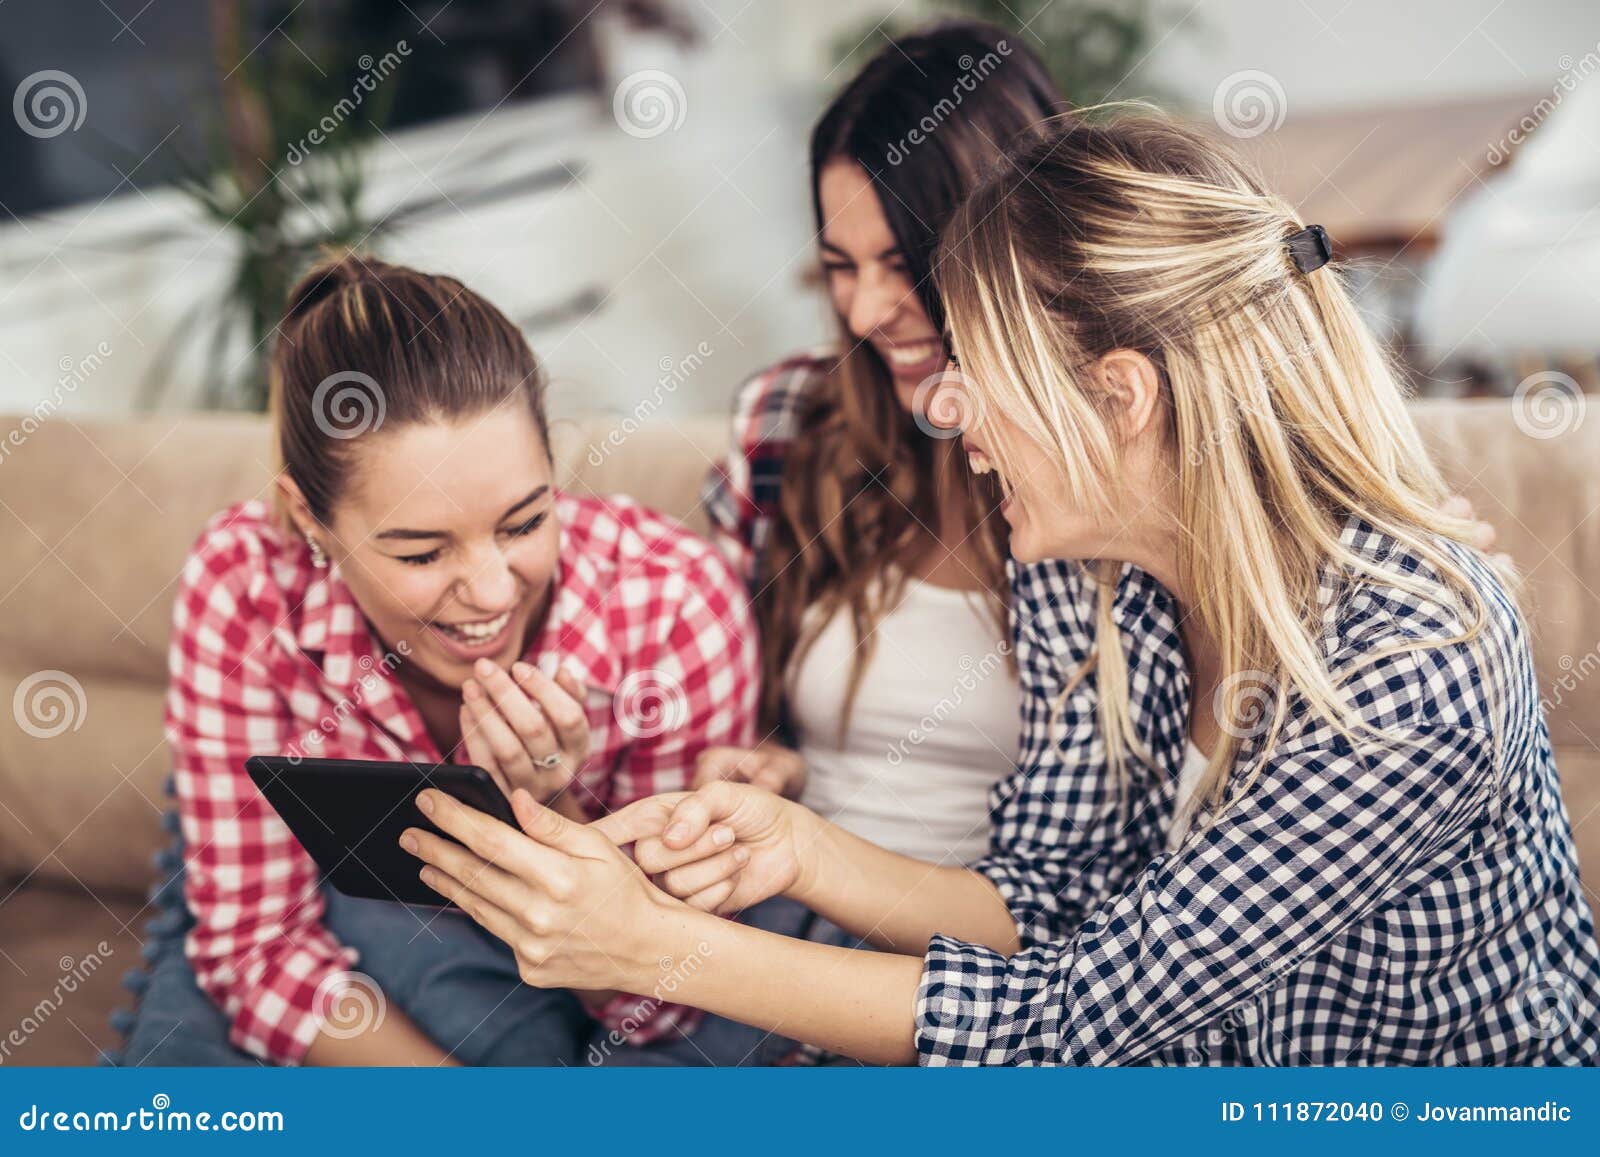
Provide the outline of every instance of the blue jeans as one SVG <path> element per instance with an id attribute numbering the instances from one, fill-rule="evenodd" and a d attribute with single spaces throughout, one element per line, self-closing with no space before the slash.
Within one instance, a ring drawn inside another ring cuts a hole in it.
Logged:
<path id="1" fill-rule="evenodd" d="M 511 950 L 460 913 L 343 896 L 329 888 L 325 924 L 342 943 L 361 952 L 357 969 L 376 980 L 389 1008 L 402 1010 L 428 1037 L 464 1064 L 509 1066 L 600 1065 L 611 1067 L 672 1066 L 760 1066 L 774 1064 L 796 1047 L 787 1038 L 708 1014 L 691 1033 L 642 1047 L 617 1044 L 608 1029 L 596 1023 L 569 991 L 535 989 L 522 982 Z M 212 1066 L 257 1064 L 255 1059 L 229 1044 L 227 1018 L 197 986 L 182 946 L 193 917 L 153 938 L 146 949 L 150 970 L 121 1061 L 126 1066 Z M 784 935 L 801 935 L 812 914 L 789 900 L 775 899 L 752 908 L 741 920 L 745 923 Z M 181 897 L 181 882 L 175 880 L 166 891 Z"/>

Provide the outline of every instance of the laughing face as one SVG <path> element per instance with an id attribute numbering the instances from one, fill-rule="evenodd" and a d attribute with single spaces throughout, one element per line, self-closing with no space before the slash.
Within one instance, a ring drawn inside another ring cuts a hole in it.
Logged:
<path id="1" fill-rule="evenodd" d="M 825 166 L 819 178 L 818 194 L 825 225 L 818 243 L 833 305 L 854 339 L 870 344 L 891 373 L 897 399 L 906 410 L 912 410 L 918 385 L 944 368 L 945 352 L 940 334 L 929 319 L 882 207 L 876 190 L 866 172 L 854 161 L 839 159 Z"/>
<path id="2" fill-rule="evenodd" d="M 1001 404 L 987 396 L 973 397 L 957 408 L 964 416 L 962 446 L 974 474 L 997 474 L 1005 497 L 1000 510 L 1010 526 L 1010 552 L 1021 563 L 1050 559 L 1134 561 L 1148 569 L 1165 558 L 1160 546 L 1174 520 L 1175 467 L 1158 416 L 1161 377 L 1148 356 L 1118 349 L 1085 368 L 1085 377 L 1110 395 L 1117 407 L 1121 434 L 1110 476 L 1105 479 L 1105 502 L 1087 506 L 1075 498 L 1061 467 L 1063 451 L 1044 446 L 1004 413 Z M 952 374 L 949 389 L 983 392 L 982 384 L 965 371 Z"/>
<path id="3" fill-rule="evenodd" d="M 512 404 L 459 420 L 414 423 L 363 437 L 354 448 L 355 465 L 326 530 L 314 529 L 385 648 L 408 644 L 408 668 L 450 689 L 459 689 L 477 660 L 486 658 L 505 668 L 522 656 L 529 633 L 543 621 L 558 572 L 559 541 L 547 451 L 526 405 Z"/>
<path id="4" fill-rule="evenodd" d="M 1052 486 L 1064 489 L 1044 450 L 1004 419 L 984 417 L 970 420 L 962 434 L 962 446 L 974 475 L 997 474 L 1004 497 L 999 510 L 1010 527 L 1010 553 L 1017 561 L 1027 563 L 1051 557 L 1072 557 L 1051 544 L 1062 513 L 1072 508 L 1060 493 L 1052 493 Z M 1010 471 L 1003 471 L 993 446 L 1001 446 Z"/>

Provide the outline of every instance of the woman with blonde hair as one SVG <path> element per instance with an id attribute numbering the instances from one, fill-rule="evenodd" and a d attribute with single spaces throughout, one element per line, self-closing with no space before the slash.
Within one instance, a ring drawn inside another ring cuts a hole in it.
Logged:
<path id="1" fill-rule="evenodd" d="M 522 835 L 433 794 L 428 813 L 472 850 L 413 832 L 428 882 L 514 946 L 530 983 L 630 986 L 662 955 L 703 940 L 709 962 L 678 994 L 684 1001 L 869 1061 L 945 1063 L 1594 1064 L 1600 1057 L 1600 951 L 1580 883 L 1522 619 L 1501 577 L 1465 540 L 1469 525 L 1437 513 L 1445 492 L 1403 405 L 1403 392 L 1327 261 L 1328 242 L 1211 141 L 1157 117 L 1063 122 L 980 184 L 945 232 L 939 274 L 954 354 L 971 395 L 965 448 L 975 470 L 1000 474 L 1013 558 L 1014 630 L 1023 685 L 1025 732 L 1019 770 L 996 788 L 991 854 L 970 867 L 937 867 L 880 849 L 773 795 L 731 782 L 639 802 L 585 829 L 518 795 Z M 700 910 L 732 910 L 781 891 L 886 950 L 856 953 L 726 925 Z M 685 903 L 650 889 L 642 867 Z M 635 867 L 614 844 L 637 839 Z"/>

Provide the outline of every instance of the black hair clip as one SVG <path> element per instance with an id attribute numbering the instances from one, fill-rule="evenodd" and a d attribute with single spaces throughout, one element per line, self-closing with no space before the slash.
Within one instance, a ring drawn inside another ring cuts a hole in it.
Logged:
<path id="1" fill-rule="evenodd" d="M 1310 274 L 1324 265 L 1332 258 L 1332 242 L 1322 226 L 1313 224 L 1288 237 L 1286 242 L 1291 257 L 1301 274 Z"/>

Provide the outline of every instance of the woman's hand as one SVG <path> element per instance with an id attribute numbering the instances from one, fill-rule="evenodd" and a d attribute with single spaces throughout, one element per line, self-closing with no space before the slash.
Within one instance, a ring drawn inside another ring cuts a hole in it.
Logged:
<path id="1" fill-rule="evenodd" d="M 702 910 L 727 915 L 779 894 L 799 895 L 810 876 L 816 832 L 823 824 L 812 812 L 769 791 L 751 785 L 717 781 L 690 793 L 669 793 L 639 801 L 590 824 L 618 845 L 633 843 L 635 861 L 664 891 Z"/>
<path id="2" fill-rule="evenodd" d="M 659 1000 L 668 992 L 684 1003 L 875 1063 L 906 1064 L 916 1060 L 914 1012 L 923 966 L 921 955 L 858 952 L 776 935 L 695 912 L 650 886 L 644 876 L 598 828 L 605 821 L 576 825 L 517 791 L 511 803 L 524 833 L 464 806 L 434 789 L 420 794 L 417 805 L 441 828 L 466 846 L 411 828 L 401 836 L 402 845 L 428 862 L 422 879 L 514 950 L 522 980 L 537 987 L 613 987 Z M 735 800 L 720 789 L 798 812 L 802 809 L 758 788 L 722 783 L 707 789 L 718 806 Z M 676 826 L 675 810 L 645 799 L 632 816 L 644 830 Z M 829 977 L 829 983 L 795 984 L 795 978 Z"/>
<path id="3" fill-rule="evenodd" d="M 523 981 L 537 987 L 595 988 L 648 991 L 664 949 L 670 947 L 670 910 L 682 907 L 653 887 L 638 868 L 604 835 L 536 803 L 526 791 L 515 791 L 511 801 L 521 832 L 432 788 L 418 795 L 418 808 L 459 844 L 415 827 L 401 835 L 400 846 L 426 863 L 420 879 L 513 949 Z"/>
<path id="4" fill-rule="evenodd" d="M 583 701 L 584 688 L 571 673 L 563 669 L 553 679 L 526 662 L 513 663 L 510 673 L 485 659 L 474 666 L 474 676 L 463 683 L 460 722 L 469 760 L 488 771 L 509 799 L 517 789 L 526 790 L 538 803 L 549 804 L 567 789 L 590 756 L 591 736 Z"/>
<path id="5" fill-rule="evenodd" d="M 1438 510 L 1441 514 L 1473 525 L 1466 539 L 1472 546 L 1486 554 L 1493 553 L 1497 540 L 1497 530 L 1493 525 L 1478 519 L 1474 506 L 1463 494 L 1451 494 Z M 1513 562 L 1509 555 L 1500 552 L 1491 554 L 1494 560 L 1510 567 Z"/>
<path id="6" fill-rule="evenodd" d="M 1479 520 L 1474 506 L 1466 496 L 1461 494 L 1450 494 L 1439 508 L 1439 513 L 1451 518 L 1472 524 L 1472 530 L 1468 537 L 1471 545 L 1487 553 L 1492 550 L 1497 538 L 1497 532 L 1493 525 Z"/>
<path id="7" fill-rule="evenodd" d="M 790 799 L 799 799 L 806 783 L 806 765 L 797 752 L 781 744 L 768 741 L 754 748 L 745 748 L 725 746 L 707 748 L 698 757 L 691 787 L 698 788 L 717 781 L 745 782 Z"/>

